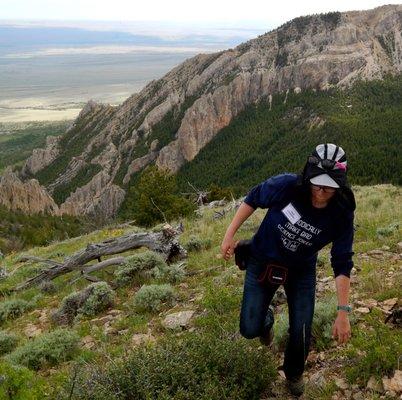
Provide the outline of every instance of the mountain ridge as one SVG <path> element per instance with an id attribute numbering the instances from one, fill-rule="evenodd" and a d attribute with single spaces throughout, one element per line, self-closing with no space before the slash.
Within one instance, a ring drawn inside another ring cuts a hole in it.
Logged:
<path id="1" fill-rule="evenodd" d="M 142 91 L 131 96 L 119 106 L 110 106 L 89 101 L 72 125 L 60 139 L 55 139 L 44 149 L 35 151 L 22 168 L 21 178 L 35 177 L 44 185 L 52 196 L 62 200 L 59 207 L 62 212 L 74 215 L 86 215 L 101 214 L 108 218 L 116 214 L 126 195 L 127 188 L 133 175 L 153 163 L 176 174 L 184 164 L 192 161 L 203 148 L 246 107 L 266 97 L 271 105 L 273 95 L 277 93 L 301 92 L 307 89 L 324 90 L 334 87 L 345 88 L 360 80 L 380 79 L 388 74 L 399 74 L 402 69 L 402 5 L 388 5 L 365 11 L 336 12 L 296 18 L 273 30 L 230 49 L 210 54 L 199 54 L 178 65 L 161 78 L 150 82 Z M 91 171 L 83 180 L 83 171 Z"/>

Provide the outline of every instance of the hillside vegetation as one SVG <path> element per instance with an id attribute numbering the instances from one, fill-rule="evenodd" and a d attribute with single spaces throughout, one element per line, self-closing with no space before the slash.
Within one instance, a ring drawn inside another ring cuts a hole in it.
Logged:
<path id="1" fill-rule="evenodd" d="M 214 137 L 198 154 L 193 160 L 182 167 L 177 174 L 178 185 L 182 191 L 189 191 L 188 181 L 198 187 L 207 187 L 213 183 L 222 187 L 231 187 L 236 196 L 240 196 L 248 187 L 261 181 L 274 174 L 285 171 L 296 172 L 302 168 L 308 155 L 317 144 L 328 142 L 338 144 L 346 150 L 350 170 L 349 177 L 351 183 L 364 185 L 382 183 L 402 184 L 402 161 L 399 150 L 402 145 L 402 75 L 381 80 L 366 82 L 359 82 L 347 90 L 332 89 L 325 91 L 308 90 L 298 94 L 292 92 L 274 95 L 270 106 L 268 99 L 263 99 L 257 104 L 248 107 Z"/>
<path id="2" fill-rule="evenodd" d="M 0 206 L 0 252 L 7 253 L 29 247 L 48 244 L 54 241 L 58 241 L 80 235 L 95 228 L 86 218 L 81 218 L 65 215 L 61 217 L 42 214 L 37 214 L 27 215 L 21 212 L 12 212 L 8 210 L 3 206 Z"/>
<path id="3" fill-rule="evenodd" d="M 199 189 L 208 190 L 213 186 L 226 189 L 238 197 L 250 187 L 272 175 L 283 171 L 299 172 L 304 164 L 306 156 L 318 143 L 329 142 L 338 144 L 346 150 L 350 169 L 349 178 L 352 184 L 369 184 L 386 183 L 401 184 L 402 161 L 398 151 L 401 146 L 402 106 L 402 74 L 382 80 L 356 83 L 351 89 L 341 90 L 334 88 L 324 91 L 307 90 L 300 93 L 291 92 L 273 95 L 271 105 L 268 98 L 262 98 L 258 103 L 248 107 L 236 117 L 205 146 L 192 161 L 185 164 L 176 175 L 178 193 L 191 191 L 188 181 Z M 64 135 L 60 143 L 63 151 L 52 163 L 34 176 L 45 186 L 53 181 L 65 169 L 71 158 L 80 154 L 93 136 L 102 128 L 113 115 L 114 109 L 106 106 L 99 106 L 93 114 L 89 113 Z M 33 148 L 42 146 L 47 135 L 61 134 L 67 126 L 67 122 L 58 124 L 32 124 L 21 130 L 13 130 L 12 134 L 0 134 L 0 172 L 7 164 L 19 167 Z M 88 183 L 102 168 L 97 164 L 90 164 L 82 168 L 72 180 L 56 186 L 52 195 L 57 204 L 62 204 L 75 189 Z M 116 175 L 115 182 L 128 192 L 118 212 L 119 219 L 132 218 L 136 202 L 136 188 L 142 171 L 135 172 L 127 184 L 123 185 L 122 180 L 127 167 L 126 159 Z M 173 138 L 185 111 L 194 98 L 189 103 L 184 104 L 179 114 L 168 113 L 154 129 L 148 138 L 148 142 L 158 139 L 159 146 L 165 145 Z M 147 153 L 142 138 L 134 148 L 130 159 L 143 156 Z M 103 148 L 94 146 L 88 160 L 99 154 Z M 99 124 L 95 118 L 98 114 L 103 115 Z M 0 127 L 5 132 L 5 127 Z"/>
<path id="4" fill-rule="evenodd" d="M 234 260 L 225 261 L 219 256 L 221 240 L 236 210 L 228 208 L 223 218 L 214 218 L 222 208 L 201 208 L 192 218 L 182 218 L 184 230 L 179 239 L 188 251 L 186 262 L 168 265 L 155 254 L 144 248 L 124 254 L 128 261 L 120 267 L 112 267 L 90 274 L 102 282 L 90 283 L 78 272 L 64 275 L 35 287 L 19 292 L 10 291 L 15 285 L 49 267 L 40 262 L 19 262 L 22 254 L 60 261 L 90 244 L 144 229 L 132 226 L 120 227 L 112 225 L 83 236 L 9 255 L 0 261 L 2 268 L 0 315 L 0 349 L 3 354 L 0 369 L 3 380 L 0 389 L 0 399 L 242 399 L 289 398 L 283 387 L 283 371 L 277 369 L 283 361 L 283 351 L 287 333 L 287 307 L 282 290 L 274 298 L 276 320 L 274 346 L 272 351 L 260 345 L 259 340 L 246 340 L 239 335 L 238 326 L 244 274 L 234 264 Z M 378 386 L 383 378 L 392 378 L 397 368 L 398 355 L 402 354 L 401 328 L 394 320 L 385 321 L 397 304 L 402 282 L 400 255 L 401 249 L 402 192 L 400 187 L 390 185 L 354 186 L 357 202 L 354 268 L 351 281 L 352 337 L 349 343 L 340 346 L 331 339 L 330 330 L 335 317 L 336 291 L 329 259 L 329 248 L 325 248 L 319 255 L 316 305 L 311 352 L 306 367 L 307 384 L 305 399 L 342 399 L 355 392 L 365 399 L 393 398 L 393 393 L 382 388 L 372 389 L 373 381 Z M 238 239 L 252 237 L 266 211 L 259 209 L 243 225 L 237 235 Z M 180 311 L 186 318 L 174 328 L 172 321 Z M 174 226 L 178 221 L 168 221 Z"/>
<path id="5" fill-rule="evenodd" d="M 14 166 L 18 167 L 22 165 L 23 161 L 31 155 L 33 149 L 37 148 L 41 148 L 45 146 L 46 138 L 48 136 L 55 136 L 63 134 L 66 130 L 71 121 L 63 121 L 59 122 L 36 122 L 16 124 L 6 123 L 0 123 L 0 174 L 6 166 Z"/>

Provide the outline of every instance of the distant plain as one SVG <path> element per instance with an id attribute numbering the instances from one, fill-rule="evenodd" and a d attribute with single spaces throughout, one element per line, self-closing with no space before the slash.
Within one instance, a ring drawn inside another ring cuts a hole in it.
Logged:
<path id="1" fill-rule="evenodd" d="M 132 94 L 139 91 L 148 81 L 162 76 L 176 65 L 194 54 L 188 53 L 167 53 L 115 54 L 89 55 L 85 54 L 71 55 L 43 56 L 28 58 L 0 59 L 0 122 L 12 122 L 38 120 L 57 120 L 74 118 L 89 99 L 114 104 L 120 103 Z"/>
<path id="2" fill-rule="evenodd" d="M 30 121 L 49 121 L 70 120 L 76 117 L 83 106 L 90 99 L 105 103 L 118 104 L 134 93 L 138 92 L 150 81 L 161 77 L 174 67 L 186 59 L 200 53 L 213 52 L 233 47 L 251 36 L 255 36 L 262 31 L 239 30 L 225 35 L 215 31 L 199 30 L 192 35 L 182 33 L 173 35 L 159 32 L 152 33 L 151 25 L 147 32 L 142 28 L 137 35 L 134 27 L 128 32 L 108 30 L 104 31 L 70 27 L 20 25 L 0 22 L 0 123 L 16 123 Z"/>

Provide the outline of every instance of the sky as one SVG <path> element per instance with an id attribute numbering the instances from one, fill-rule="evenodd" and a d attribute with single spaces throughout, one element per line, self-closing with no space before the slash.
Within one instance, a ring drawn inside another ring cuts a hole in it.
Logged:
<path id="1" fill-rule="evenodd" d="M 369 9 L 386 4 L 397 4 L 402 1 L 382 0 L 330 0 L 326 1 L 318 0 L 293 1 L 287 0 L 276 1 L 262 0 L 199 0 L 195 1 L 187 0 L 110 0 L 0 0 L 0 20 L 14 19 L 37 20 L 61 20 L 122 21 L 163 21 L 178 22 L 186 24 L 195 22 L 206 24 L 216 24 L 220 22 L 226 26 L 253 25 L 274 28 L 295 17 L 304 15 L 334 11 L 345 11 Z"/>

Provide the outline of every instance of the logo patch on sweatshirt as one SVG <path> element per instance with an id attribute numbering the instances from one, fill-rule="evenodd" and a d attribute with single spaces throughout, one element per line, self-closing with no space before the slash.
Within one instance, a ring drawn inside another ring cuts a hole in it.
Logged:
<path id="1" fill-rule="evenodd" d="M 293 203 L 290 203 L 281 210 L 282 212 L 291 223 L 294 224 L 301 219 L 301 216 L 292 204 Z"/>
<path id="2" fill-rule="evenodd" d="M 293 252 L 297 251 L 298 248 L 300 244 L 299 242 L 291 240 L 287 238 L 283 237 L 281 237 L 281 239 L 283 243 L 284 247 Z"/>

